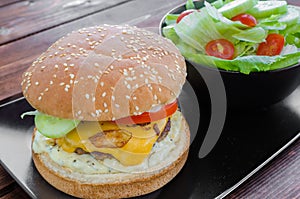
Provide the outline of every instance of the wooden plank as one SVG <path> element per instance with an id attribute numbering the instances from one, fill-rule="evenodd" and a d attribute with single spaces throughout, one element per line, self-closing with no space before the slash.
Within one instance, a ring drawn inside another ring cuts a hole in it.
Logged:
<path id="1" fill-rule="evenodd" d="M 298 0 L 287 0 L 288 3 L 293 5 L 300 6 L 300 1 Z"/>
<path id="2" fill-rule="evenodd" d="M 37 1 L 21 1 L 4 7 L 0 7 L 0 45 L 29 35 L 61 24 L 66 23 L 108 8 L 112 6 L 120 4 L 131 0 L 112 0 L 108 1 L 104 0 L 95 0 L 91 1 L 87 0 L 57 0 L 53 1 L 43 0 Z"/>
<path id="3" fill-rule="evenodd" d="M 162 3 L 162 0 L 135 0 L 110 9 L 78 20 L 37 34 L 14 42 L 6 45 L 0 46 L 0 53 L 1 57 L 5 57 L 5 59 L 0 59 L 0 100 L 2 100 L 16 94 L 20 94 L 21 90 L 20 83 L 21 75 L 35 59 L 39 55 L 48 48 L 51 44 L 64 35 L 72 31 L 83 27 L 96 25 L 104 23 L 111 24 L 125 24 L 137 25 L 141 27 L 146 27 L 157 30 L 160 20 L 164 15 L 168 11 L 175 6 L 186 1 L 184 0 L 178 0 L 168 1 L 168 3 Z"/>
<path id="4" fill-rule="evenodd" d="M 19 186 L 15 182 L 14 186 L 13 186 L 11 191 L 10 191 L 4 195 L 0 197 L 0 199 L 30 199 L 29 195 Z"/>
<path id="5" fill-rule="evenodd" d="M 0 166 L 0 192 L 6 187 L 13 183 L 14 181 L 12 177 L 7 173 L 1 165 Z"/>
<path id="6" fill-rule="evenodd" d="M 1 0 L 0 3 L 0 7 L 3 7 L 8 5 L 11 4 L 21 1 L 22 0 Z"/>

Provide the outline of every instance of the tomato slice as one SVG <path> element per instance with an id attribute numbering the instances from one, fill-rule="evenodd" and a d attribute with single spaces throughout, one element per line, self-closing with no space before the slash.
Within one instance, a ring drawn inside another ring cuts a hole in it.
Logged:
<path id="1" fill-rule="evenodd" d="M 206 52 L 207 55 L 214 56 L 219 58 L 226 59 L 230 60 L 233 59 L 234 55 L 234 45 L 229 41 L 225 39 L 216 39 L 218 40 L 213 40 L 207 43 L 205 48 Z"/>
<path id="2" fill-rule="evenodd" d="M 266 41 L 259 44 L 257 51 L 257 55 L 261 55 L 272 56 L 279 55 L 283 49 L 285 40 L 284 41 L 284 36 L 280 35 L 281 34 L 272 33 L 267 36 Z"/>
<path id="3" fill-rule="evenodd" d="M 115 122 L 119 124 L 137 124 L 148 123 L 154 121 L 160 120 L 169 116 L 175 113 L 178 108 L 178 106 L 177 101 L 174 102 L 164 106 L 159 110 L 155 112 L 144 112 L 144 113 L 140 115 L 132 116 L 127 117 L 116 120 Z"/>
<path id="4" fill-rule="evenodd" d="M 240 21 L 241 23 L 250 27 L 252 27 L 256 26 L 257 23 L 256 18 L 249 14 L 240 14 L 236 16 L 231 19 L 233 21 Z"/>
<path id="5" fill-rule="evenodd" d="M 178 23 L 186 16 L 196 11 L 195 9 L 188 9 L 190 10 L 186 10 L 182 12 L 179 16 L 176 21 L 176 23 Z"/>

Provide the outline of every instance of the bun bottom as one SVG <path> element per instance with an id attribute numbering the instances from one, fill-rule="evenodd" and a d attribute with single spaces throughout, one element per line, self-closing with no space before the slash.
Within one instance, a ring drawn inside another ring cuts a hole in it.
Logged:
<path id="1" fill-rule="evenodd" d="M 153 170 L 149 169 L 144 172 L 134 173 L 119 173 L 99 174 L 95 174 L 91 177 L 94 178 L 101 179 L 100 182 L 93 182 L 90 175 L 81 174 L 76 176 L 70 169 L 62 167 L 53 161 L 47 153 L 32 153 L 32 158 L 37 169 L 44 179 L 54 187 L 70 195 L 81 198 L 127 198 L 146 194 L 154 191 L 160 188 L 166 184 L 176 176 L 185 164 L 188 155 L 188 151 L 190 140 L 190 134 L 188 126 L 184 118 L 182 117 L 180 137 L 179 145 L 184 144 L 183 150 L 177 155 L 176 160 L 161 168 Z M 109 179 L 106 183 L 105 179 Z"/>

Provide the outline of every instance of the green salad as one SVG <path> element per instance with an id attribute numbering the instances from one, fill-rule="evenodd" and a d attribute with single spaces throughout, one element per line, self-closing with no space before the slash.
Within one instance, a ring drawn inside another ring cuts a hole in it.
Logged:
<path id="1" fill-rule="evenodd" d="M 163 29 L 163 35 L 173 41 L 186 59 L 195 63 L 219 68 L 231 71 L 237 71 L 246 74 L 253 72 L 258 72 L 278 69 L 290 66 L 298 63 L 300 58 L 300 8 L 290 5 L 285 1 L 269 1 L 247 0 L 218 0 L 211 3 L 206 2 L 198 8 L 192 0 L 188 0 L 185 6 L 186 10 L 178 14 L 168 14 L 164 21 L 166 25 Z"/>

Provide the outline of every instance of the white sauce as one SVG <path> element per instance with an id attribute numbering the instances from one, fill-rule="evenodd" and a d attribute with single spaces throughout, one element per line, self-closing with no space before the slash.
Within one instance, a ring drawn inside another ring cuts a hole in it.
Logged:
<path id="1" fill-rule="evenodd" d="M 161 164 L 168 159 L 172 158 L 174 157 L 169 157 L 170 151 L 174 150 L 176 147 L 175 143 L 179 141 L 179 134 L 181 126 L 181 113 L 176 112 L 171 119 L 171 129 L 166 138 L 160 142 L 155 144 L 148 158 L 145 159 L 142 164 L 137 165 L 133 166 L 125 166 L 121 164 L 114 158 L 101 161 L 96 160 L 92 155 L 87 154 L 79 155 L 75 153 L 70 153 L 66 152 L 57 145 L 53 146 L 48 144 L 52 139 L 45 137 L 38 132 L 36 133 L 34 141 L 32 146 L 34 153 L 48 153 L 51 159 L 55 162 L 60 165 L 68 168 L 76 172 L 87 174 L 113 173 L 126 172 L 137 172 L 145 170 L 150 168 L 156 165 Z"/>

